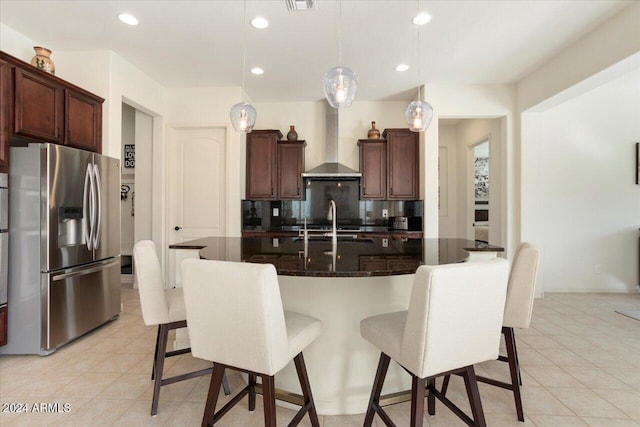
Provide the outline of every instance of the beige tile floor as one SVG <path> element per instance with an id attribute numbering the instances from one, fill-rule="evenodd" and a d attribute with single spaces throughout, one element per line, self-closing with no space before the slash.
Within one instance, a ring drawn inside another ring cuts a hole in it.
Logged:
<path id="1" fill-rule="evenodd" d="M 517 422 L 511 393 L 481 383 L 480 390 L 488 426 L 614 426 L 640 426 L 640 322 L 615 314 L 615 309 L 637 309 L 640 305 L 640 294 L 549 294 L 544 298 L 535 302 L 532 328 L 517 332 L 518 347 L 522 368 L 525 423 Z M 149 377 L 156 330 L 143 324 L 136 290 L 123 286 L 123 311 L 119 319 L 64 347 L 48 357 L 28 356 L 0 356 L 0 402 L 28 404 L 30 413 L 0 413 L 0 426 L 38 426 L 43 425 L 76 426 L 103 425 L 130 426 L 162 425 L 167 426 L 199 426 L 206 396 L 209 376 L 162 387 L 159 415 L 149 417 L 152 385 Z M 247 410 L 243 401 L 220 422 L 218 426 L 262 426 L 262 404 L 258 397 L 257 409 L 252 415 Z M 438 403 L 436 416 L 425 415 L 425 426 L 459 426 L 464 424 L 442 405 Z M 170 358 L 166 365 L 168 373 L 185 372 L 207 364 L 188 355 Z M 321 417 L 321 426 L 362 426 L 363 415 Z M 509 375 L 504 363 L 488 362 L 476 367 L 477 373 L 504 379 Z M 459 378 L 453 378 L 449 396 L 467 411 L 468 405 L 462 382 Z M 69 411 L 61 413 L 33 413 L 33 403 L 53 403 L 68 404 Z M 387 408 L 398 426 L 408 425 L 408 403 Z M 278 425 L 287 425 L 294 411 L 278 407 Z M 230 373 L 229 380 L 234 391 L 241 388 L 241 377 Z"/>

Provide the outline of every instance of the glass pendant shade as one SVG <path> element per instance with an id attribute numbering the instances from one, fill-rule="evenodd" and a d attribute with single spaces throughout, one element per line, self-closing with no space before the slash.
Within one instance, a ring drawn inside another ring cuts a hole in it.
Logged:
<path id="1" fill-rule="evenodd" d="M 421 132 L 427 129 L 431 122 L 433 114 L 433 107 L 428 103 L 420 100 L 411 102 L 406 110 L 405 114 L 410 130 L 416 132 Z"/>
<path id="2" fill-rule="evenodd" d="M 323 82 L 323 88 L 326 99 L 333 108 L 341 108 L 350 107 L 355 97 L 358 80 L 356 75 L 350 68 L 339 66 L 329 70 L 325 75 Z"/>
<path id="3" fill-rule="evenodd" d="M 256 121 L 257 115 L 255 108 L 251 104 L 245 103 L 238 103 L 233 105 L 230 111 L 230 118 L 233 126 L 236 131 L 248 133 L 252 131 Z"/>

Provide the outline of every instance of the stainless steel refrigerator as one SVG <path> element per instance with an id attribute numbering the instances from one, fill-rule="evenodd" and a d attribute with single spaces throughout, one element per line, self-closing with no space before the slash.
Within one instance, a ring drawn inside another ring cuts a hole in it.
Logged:
<path id="1" fill-rule="evenodd" d="M 10 147 L 10 199 L 8 315 L 8 344 L 0 349 L 1 354 L 49 354 L 62 345 L 117 317 L 121 309 L 120 282 L 120 171 L 119 160 L 86 151 L 48 143 L 33 143 L 23 147 Z"/>

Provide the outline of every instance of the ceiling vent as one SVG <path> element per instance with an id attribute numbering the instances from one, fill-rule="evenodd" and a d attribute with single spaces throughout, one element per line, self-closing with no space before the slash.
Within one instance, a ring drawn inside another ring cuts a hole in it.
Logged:
<path id="1" fill-rule="evenodd" d="M 310 10 L 315 8 L 315 0 L 285 0 L 288 11 Z"/>

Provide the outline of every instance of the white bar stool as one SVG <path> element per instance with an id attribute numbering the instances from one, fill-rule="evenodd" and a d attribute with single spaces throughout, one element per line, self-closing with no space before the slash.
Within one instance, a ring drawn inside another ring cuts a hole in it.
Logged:
<path id="1" fill-rule="evenodd" d="M 135 280 L 138 285 L 143 319 L 147 326 L 158 326 L 158 330 L 151 379 L 155 381 L 151 410 L 152 417 L 157 414 L 161 386 L 166 385 L 204 375 L 212 373 L 212 368 L 205 369 L 175 376 L 168 378 L 162 378 L 165 358 L 188 353 L 192 350 L 187 348 L 166 352 L 169 330 L 187 327 L 184 301 L 181 289 L 174 288 L 165 290 L 159 261 L 154 243 L 148 240 L 137 242 L 133 250 Z M 225 394 L 231 394 L 225 377 Z"/>
<path id="2" fill-rule="evenodd" d="M 411 426 L 423 426 L 425 390 L 428 390 L 428 413 L 435 416 L 435 399 L 437 398 L 469 425 L 486 426 L 473 365 L 484 361 L 497 359 L 509 271 L 509 261 L 497 258 L 492 260 L 435 266 L 420 266 L 416 272 L 408 310 L 375 316 L 361 320 L 361 335 L 382 351 L 364 423 L 365 427 L 372 425 L 374 415 L 378 414 L 387 426 L 395 425 L 380 405 L 380 395 L 391 358 L 400 364 L 412 377 Z M 473 420 L 435 388 L 435 377 L 460 373 L 464 378 L 472 412 Z"/>
<path id="3" fill-rule="evenodd" d="M 202 426 L 213 425 L 227 412 L 246 395 L 250 396 L 248 406 L 250 411 L 255 410 L 256 377 L 260 376 L 262 380 L 265 426 L 276 427 L 274 375 L 282 369 L 293 359 L 301 385 L 304 401 L 301 408 L 289 425 L 296 426 L 308 411 L 312 427 L 320 427 L 313 399 L 302 352 L 310 344 L 320 335 L 322 325 L 319 320 L 300 314 L 283 310 L 276 270 L 274 265 L 188 259 L 182 263 L 183 285 L 189 334 L 193 356 L 214 362 L 214 367 L 202 422 Z M 216 412 L 216 406 L 223 375 L 226 367 L 249 374 L 249 384 L 229 402 Z"/>

